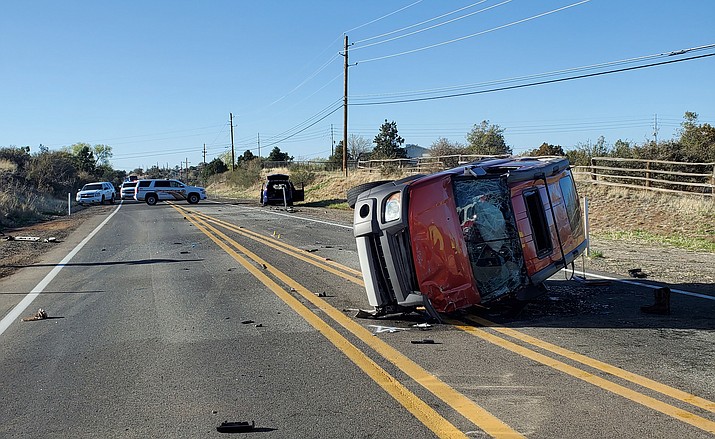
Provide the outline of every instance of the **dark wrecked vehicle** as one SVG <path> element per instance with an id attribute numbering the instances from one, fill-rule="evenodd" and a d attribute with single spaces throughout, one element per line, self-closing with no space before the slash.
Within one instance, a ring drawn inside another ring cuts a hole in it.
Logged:
<path id="1" fill-rule="evenodd" d="M 302 185 L 298 190 L 290 180 L 288 175 L 282 174 L 272 174 L 267 176 L 267 182 L 262 185 L 260 201 L 263 206 L 271 204 L 280 205 L 292 206 L 294 202 L 304 201 L 304 189 Z"/>
<path id="2" fill-rule="evenodd" d="M 376 316 L 423 306 L 430 312 L 448 312 L 507 299 L 527 300 L 543 293 L 543 282 L 576 259 L 587 247 L 579 201 L 567 158 L 509 158 L 505 159 L 485 159 L 427 176 L 419 175 L 392 182 L 376 182 L 358 186 L 348 191 L 348 204 L 354 207 L 354 229 L 361 268 L 370 305 L 374 306 Z"/>

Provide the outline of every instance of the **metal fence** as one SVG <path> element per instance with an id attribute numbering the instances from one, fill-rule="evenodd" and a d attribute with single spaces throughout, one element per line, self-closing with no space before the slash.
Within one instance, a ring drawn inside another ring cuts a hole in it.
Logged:
<path id="1" fill-rule="evenodd" d="M 695 194 L 715 197 L 715 163 L 696 163 L 605 157 L 593 157 L 590 166 L 576 166 L 573 171 L 575 175 L 596 184 L 682 194 Z"/>

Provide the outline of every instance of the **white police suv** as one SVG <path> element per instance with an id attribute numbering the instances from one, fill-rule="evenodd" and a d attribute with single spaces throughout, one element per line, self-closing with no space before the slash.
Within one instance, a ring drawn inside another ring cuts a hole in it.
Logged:
<path id="1" fill-rule="evenodd" d="M 180 181 L 169 179 L 147 179 L 145 180 L 138 180 L 135 190 L 134 198 L 138 201 L 144 201 L 149 205 L 155 205 L 158 201 L 167 200 L 186 200 L 191 204 L 197 204 L 199 201 L 207 198 L 205 188 L 186 185 Z"/>

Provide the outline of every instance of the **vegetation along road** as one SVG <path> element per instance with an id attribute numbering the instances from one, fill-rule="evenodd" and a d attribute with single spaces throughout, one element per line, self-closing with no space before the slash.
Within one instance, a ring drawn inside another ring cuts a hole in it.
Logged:
<path id="1" fill-rule="evenodd" d="M 670 315 L 642 314 L 639 307 L 653 302 L 652 279 L 634 279 L 602 285 L 585 285 L 560 274 L 548 282 L 549 294 L 521 309 L 485 309 L 475 313 L 446 316 L 444 323 L 429 322 L 421 315 L 394 316 L 380 320 L 355 319 L 355 309 L 368 307 L 348 216 L 299 206 L 293 212 L 259 207 L 254 203 L 159 204 L 153 207 L 133 202 L 99 207 L 39 260 L 0 280 L 0 382 L 3 403 L 0 412 L 0 436 L 131 437 L 210 437 L 220 435 L 215 428 L 225 421 L 246 422 L 265 437 L 585 437 L 704 437 L 715 435 L 715 293 L 711 283 L 683 283 L 673 286 Z M 40 308 L 48 312 L 47 320 L 20 322 Z M 588 274 L 622 278 L 619 274 L 600 271 Z"/>

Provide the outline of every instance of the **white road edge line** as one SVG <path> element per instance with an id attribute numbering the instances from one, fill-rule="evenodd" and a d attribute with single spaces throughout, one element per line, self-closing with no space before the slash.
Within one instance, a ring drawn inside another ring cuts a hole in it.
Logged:
<path id="1" fill-rule="evenodd" d="M 655 289 L 660 288 L 664 285 L 655 285 L 643 283 L 626 279 L 617 278 L 581 271 L 576 270 L 574 273 L 597 278 L 602 279 L 614 281 L 627 284 L 632 285 L 650 288 Z M 671 292 L 694 297 L 710 300 L 715 300 L 715 296 L 712 296 L 688 291 L 684 290 L 676 289 L 671 288 Z M 562 271 L 571 272 L 571 269 L 562 269 Z"/>
<path id="2" fill-rule="evenodd" d="M 335 223 L 319 220 L 298 216 L 292 215 L 271 211 L 267 211 L 261 208 L 241 206 L 235 206 L 241 209 L 254 210 L 261 211 L 272 214 L 291 218 L 296 219 L 323 224 L 347 229 L 352 230 L 353 228 L 352 226 L 348 226 L 341 224 Z M 208 202 L 216 204 L 227 204 L 216 201 L 211 200 L 207 200 Z"/>
<path id="3" fill-rule="evenodd" d="M 107 224 L 112 217 L 118 212 L 122 205 L 120 204 L 111 214 L 90 233 L 68 254 L 32 289 L 30 293 L 21 300 L 0 322 L 0 336 L 4 333 L 13 322 L 17 320 L 20 316 L 48 285 L 68 262 L 88 243 L 91 238 L 95 236 L 102 227 Z"/>

